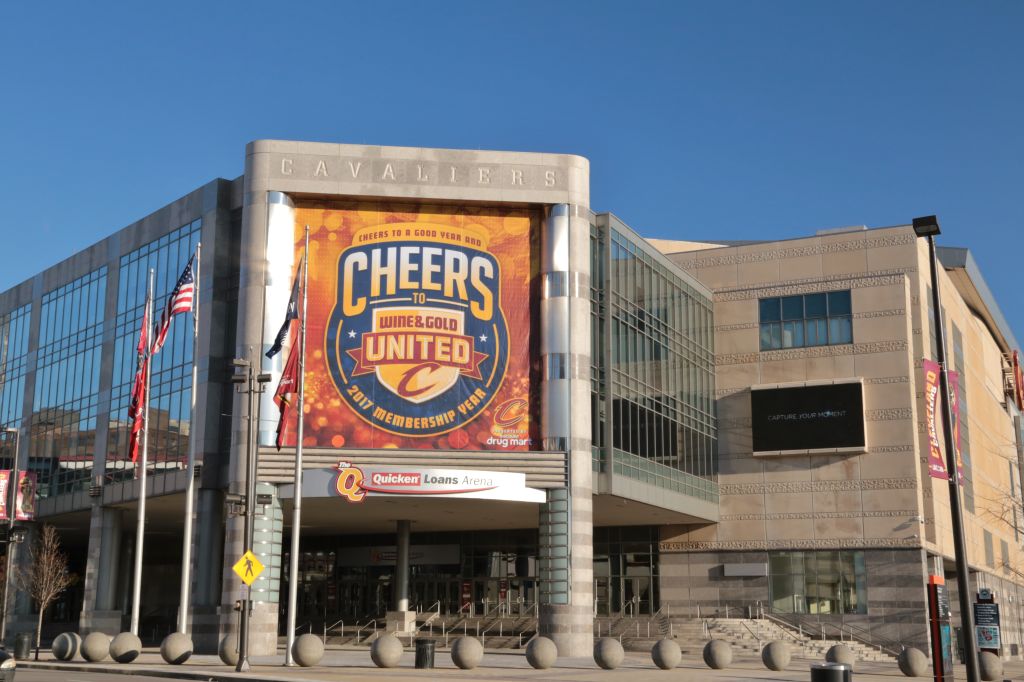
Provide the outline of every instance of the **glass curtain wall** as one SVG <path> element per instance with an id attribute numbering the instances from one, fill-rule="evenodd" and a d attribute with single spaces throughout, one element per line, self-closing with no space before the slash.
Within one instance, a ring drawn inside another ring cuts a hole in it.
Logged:
<path id="1" fill-rule="evenodd" d="M 134 468 L 128 456 L 130 395 L 137 363 L 136 349 L 151 267 L 155 273 L 154 325 L 159 323 L 160 315 L 170 293 L 199 241 L 201 221 L 196 220 L 120 258 L 110 415 L 110 428 L 106 466 L 108 479 L 117 480 L 133 477 Z M 182 468 L 187 458 L 191 413 L 191 376 L 193 357 L 193 324 L 192 315 L 175 315 L 165 345 L 153 359 L 149 411 L 148 466 L 156 471 Z"/>
<path id="2" fill-rule="evenodd" d="M 704 499 L 717 500 L 717 489 L 712 481 L 717 472 L 717 427 L 714 409 L 713 321 L 711 300 L 671 269 L 622 224 L 610 216 L 608 224 L 592 227 L 592 400 L 596 470 L 609 471 Z"/>
<path id="3" fill-rule="evenodd" d="M 99 390 L 107 269 L 103 267 L 45 294 L 42 298 L 34 394 L 29 469 L 37 471 L 39 496 L 45 497 L 87 488 L 92 477 L 99 398 Z"/>
<path id="4" fill-rule="evenodd" d="M 0 428 L 20 427 L 23 414 L 25 379 L 28 365 L 27 361 L 29 332 L 29 325 L 31 317 L 31 304 L 27 304 L 0 317 Z M 6 436 L 10 443 L 5 443 L 0 460 L 0 468 L 10 469 L 13 464 L 13 436 Z"/>

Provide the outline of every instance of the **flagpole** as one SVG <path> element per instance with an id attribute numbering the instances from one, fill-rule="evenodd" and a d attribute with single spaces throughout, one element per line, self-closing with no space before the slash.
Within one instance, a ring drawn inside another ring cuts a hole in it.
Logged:
<path id="1" fill-rule="evenodd" d="M 141 471 L 138 478 L 139 485 L 138 509 L 135 548 L 131 621 L 130 632 L 138 637 L 139 624 L 141 584 L 145 519 L 148 448 L 148 426 L 152 355 L 149 337 L 151 329 L 146 328 L 146 347 L 145 365 L 146 369 L 142 437 Z M 152 304 L 154 284 L 154 271 L 151 267 L 149 271 L 149 283 L 144 314 L 147 328 L 152 326 Z"/>
<path id="2" fill-rule="evenodd" d="M 292 651 L 295 638 L 298 576 L 302 499 L 302 468 L 304 425 L 304 393 L 305 375 L 304 370 L 306 335 L 307 292 L 308 286 L 309 240 L 309 228 L 308 223 L 305 227 L 305 238 L 303 264 L 302 307 L 299 338 L 300 350 L 298 365 L 299 382 L 298 387 L 296 443 L 294 469 L 294 478 L 293 513 L 289 571 L 288 608 L 288 625 L 285 666 L 293 666 Z"/>
<path id="3" fill-rule="evenodd" d="M 191 561 L 195 488 L 196 412 L 196 404 L 198 377 L 199 345 L 198 329 L 199 321 L 201 261 L 201 242 L 196 245 L 195 257 L 193 306 L 193 362 L 192 373 L 189 446 L 186 470 L 187 476 L 185 495 L 185 509 L 181 571 L 180 600 L 178 623 L 178 632 L 187 634 L 188 630 L 187 626 L 192 572 Z"/>

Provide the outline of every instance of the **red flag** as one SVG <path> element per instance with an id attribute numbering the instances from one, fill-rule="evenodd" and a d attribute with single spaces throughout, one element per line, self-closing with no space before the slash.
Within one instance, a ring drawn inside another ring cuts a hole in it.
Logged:
<path id="1" fill-rule="evenodd" d="M 129 444 L 129 450 L 130 458 L 133 463 L 137 461 L 146 404 L 146 390 L 148 367 L 147 359 L 149 326 L 147 302 L 142 321 L 137 349 L 137 359 L 138 365 L 131 394 L 131 400 L 129 408 L 129 417 L 131 421 L 131 428 Z"/>
<path id="2" fill-rule="evenodd" d="M 277 431 L 276 446 L 279 451 L 284 443 L 287 429 L 288 416 L 294 397 L 298 393 L 299 371 L 299 362 L 301 338 L 298 334 L 290 349 L 274 398 L 279 407 L 280 413 Z"/>

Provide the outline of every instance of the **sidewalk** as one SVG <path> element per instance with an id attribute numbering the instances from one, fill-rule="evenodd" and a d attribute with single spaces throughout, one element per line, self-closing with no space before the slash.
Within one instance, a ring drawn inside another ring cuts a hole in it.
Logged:
<path id="1" fill-rule="evenodd" d="M 448 650 L 437 652 L 434 671 L 414 669 L 414 655 L 410 650 L 405 653 L 398 668 L 380 669 L 373 666 L 367 649 L 327 650 L 319 666 L 308 668 L 283 668 L 283 651 L 278 657 L 253 657 L 251 673 L 237 673 L 214 656 L 195 656 L 184 665 L 172 666 L 164 664 L 156 649 L 146 649 L 136 661 L 130 664 L 73 662 L 56 661 L 48 652 L 40 654 L 40 662 L 28 661 L 19 663 L 19 668 L 34 670 L 45 669 L 72 672 L 98 672 L 198 680 L 269 682 L 324 682 L 337 680 L 341 675 L 367 677 L 384 682 L 404 682 L 437 678 L 442 671 L 444 676 L 465 680 L 584 682 L 595 680 L 641 682 L 675 680 L 714 680 L 724 682 L 752 680 L 808 681 L 810 665 L 819 661 L 794 658 L 787 670 L 780 672 L 769 671 L 754 657 L 738 657 L 727 670 L 709 670 L 698 657 L 685 656 L 680 666 L 673 671 L 663 671 L 654 666 L 649 656 L 629 652 L 621 668 L 611 671 L 602 670 L 590 659 L 559 659 L 555 667 L 548 670 L 533 670 L 521 652 L 487 652 L 480 667 L 465 671 L 454 667 Z M 855 676 L 858 682 L 893 682 L 905 678 L 894 663 L 864 663 L 856 665 Z M 1004 680 L 1024 680 L 1024 662 L 1004 662 Z M 964 681 L 967 675 L 963 666 L 956 666 L 955 679 Z"/>

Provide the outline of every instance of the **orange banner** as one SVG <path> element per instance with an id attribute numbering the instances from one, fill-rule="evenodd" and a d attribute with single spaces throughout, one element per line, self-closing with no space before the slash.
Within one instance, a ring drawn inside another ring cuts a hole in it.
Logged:
<path id="1" fill-rule="evenodd" d="M 352 201 L 298 205 L 295 224 L 296 263 L 302 251 L 305 225 L 310 227 L 304 443 L 307 447 L 514 450 L 539 449 L 536 371 L 530 359 L 539 356 L 535 331 L 540 213 L 532 209 Z"/>

